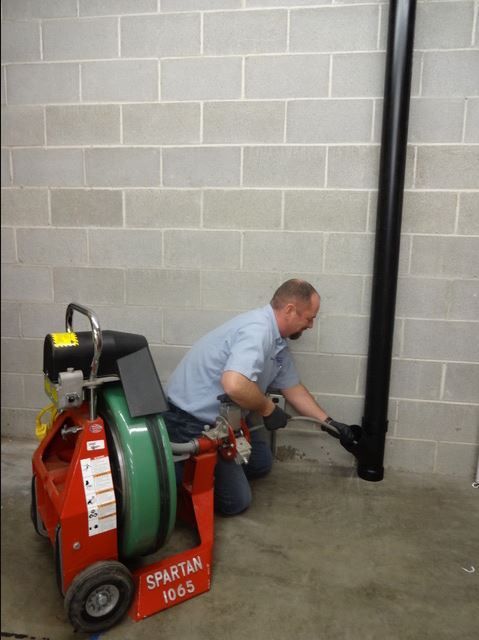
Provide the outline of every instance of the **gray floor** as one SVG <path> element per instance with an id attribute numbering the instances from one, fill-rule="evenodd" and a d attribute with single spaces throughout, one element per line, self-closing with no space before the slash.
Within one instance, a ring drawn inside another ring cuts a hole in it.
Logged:
<path id="1" fill-rule="evenodd" d="M 270 477 L 254 483 L 254 504 L 242 517 L 216 519 L 212 591 L 135 624 L 128 618 L 118 626 L 100 636 L 102 640 L 151 638 L 201 640 L 220 638 L 226 640 L 354 640 L 476 640 L 479 636 L 479 491 L 468 481 L 441 476 L 429 476 L 388 472 L 384 481 L 375 485 L 358 479 L 351 468 L 302 461 L 277 462 Z M 2 638 L 64 640 L 88 636 L 73 633 L 64 613 L 62 599 L 57 590 L 51 546 L 35 534 L 29 520 L 31 442 L 2 440 Z M 170 542 L 181 545 L 181 531 Z"/>

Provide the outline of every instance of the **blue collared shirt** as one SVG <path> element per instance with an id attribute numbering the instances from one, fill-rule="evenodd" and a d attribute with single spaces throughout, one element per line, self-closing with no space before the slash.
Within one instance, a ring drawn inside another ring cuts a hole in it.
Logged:
<path id="1" fill-rule="evenodd" d="M 213 423 L 219 411 L 218 396 L 225 392 L 221 384 L 221 377 L 225 371 L 235 371 L 256 383 L 264 393 L 270 385 L 281 390 L 297 385 L 300 381 L 285 338 L 281 338 L 273 310 L 270 304 L 235 317 L 202 337 L 183 358 L 173 373 L 167 385 L 168 397 L 175 405 L 206 423 Z"/>

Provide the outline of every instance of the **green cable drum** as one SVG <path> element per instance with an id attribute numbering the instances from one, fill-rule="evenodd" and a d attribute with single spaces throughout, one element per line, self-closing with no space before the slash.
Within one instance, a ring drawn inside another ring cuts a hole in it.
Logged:
<path id="1" fill-rule="evenodd" d="M 118 536 L 119 555 L 123 558 L 130 558 L 153 553 L 165 543 L 174 528 L 176 513 L 176 483 L 174 463 L 167 431 L 162 417 L 158 414 L 134 418 L 131 417 L 121 384 L 106 385 L 99 393 L 98 404 L 99 413 L 105 421 L 112 470 L 117 500 Z"/>

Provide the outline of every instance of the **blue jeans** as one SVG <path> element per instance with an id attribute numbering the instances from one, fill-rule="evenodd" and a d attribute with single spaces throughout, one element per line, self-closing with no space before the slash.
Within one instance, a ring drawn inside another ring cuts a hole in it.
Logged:
<path id="1" fill-rule="evenodd" d="M 237 515 L 248 508 L 252 498 L 249 480 L 263 476 L 269 473 L 272 467 L 273 457 L 269 445 L 261 432 L 255 431 L 251 435 L 252 451 L 248 465 L 239 465 L 232 461 L 228 461 L 219 456 L 215 469 L 215 479 L 214 498 L 216 511 L 224 515 Z M 190 414 L 170 404 L 170 410 L 162 414 L 168 431 L 169 437 L 172 442 L 186 442 L 194 438 L 199 437 L 204 429 L 204 423 L 200 421 Z M 184 462 L 179 462 L 175 464 L 176 470 L 177 482 L 181 483 L 183 472 Z"/>

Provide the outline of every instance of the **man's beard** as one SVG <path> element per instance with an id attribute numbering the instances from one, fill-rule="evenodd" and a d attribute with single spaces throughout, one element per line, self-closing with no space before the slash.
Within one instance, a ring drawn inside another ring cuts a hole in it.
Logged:
<path id="1" fill-rule="evenodd" d="M 303 331 L 299 331 L 294 333 L 287 337 L 292 340 L 296 340 L 299 339 L 302 335 Z"/>

